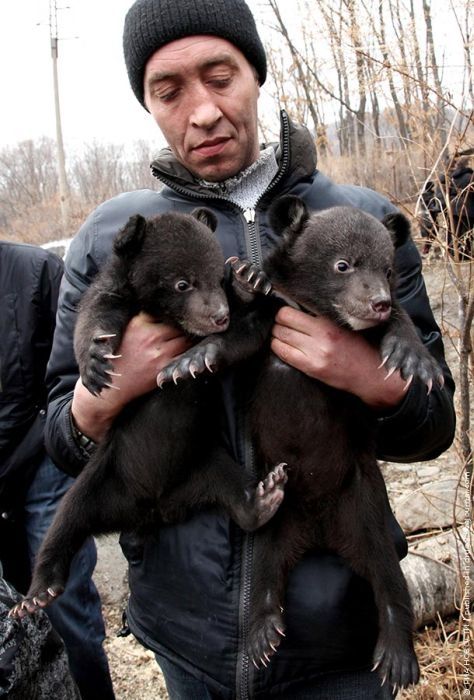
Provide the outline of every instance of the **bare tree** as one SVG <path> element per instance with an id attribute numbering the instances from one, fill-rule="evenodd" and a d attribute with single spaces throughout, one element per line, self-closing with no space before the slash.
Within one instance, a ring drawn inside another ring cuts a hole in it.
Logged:
<path id="1" fill-rule="evenodd" d="M 388 41 L 387 41 L 382 0 L 379 0 L 378 6 L 379 26 L 379 37 L 382 56 L 386 67 L 388 84 L 389 84 L 390 93 L 394 109 L 396 114 L 399 132 L 403 145 L 405 145 L 410 136 L 402 108 L 399 101 L 397 92 L 394 81 L 394 73 L 392 67 L 388 49 Z"/>
<path id="2" fill-rule="evenodd" d="M 431 0 L 422 0 L 423 6 L 423 11 L 426 28 L 426 59 L 427 69 L 426 73 L 428 76 L 428 69 L 432 76 L 435 89 L 437 93 L 437 122 L 434 127 L 444 127 L 445 123 L 445 104 L 443 100 L 443 91 L 440 78 L 437 59 L 434 45 L 434 41 L 431 12 Z"/>
<path id="3" fill-rule="evenodd" d="M 355 53 L 355 70 L 356 68 L 358 99 L 359 101 L 356 113 L 357 155 L 363 156 L 366 152 L 365 135 L 365 124 L 367 97 L 366 74 L 364 67 L 365 59 L 363 54 L 360 50 L 362 46 L 362 41 L 360 24 L 356 8 L 355 0 L 342 0 L 344 9 L 346 10 L 349 16 L 349 38 Z"/>
<path id="4" fill-rule="evenodd" d="M 162 185 L 157 179 L 152 176 L 150 166 L 154 156 L 155 155 L 147 142 L 143 140 L 139 140 L 134 143 L 132 148 L 124 159 L 124 177 L 127 190 L 142 189 L 160 189 Z"/>
<path id="5" fill-rule="evenodd" d="M 53 140 L 44 137 L 35 142 L 31 140 L 21 142 L 14 146 L 3 148 L 0 152 L 0 205 L 4 216 L 11 218 L 21 215 L 26 209 L 51 200 L 57 192 L 58 184 L 55 145 Z"/>
<path id="6" fill-rule="evenodd" d="M 277 24 L 278 29 L 285 40 L 290 52 L 295 68 L 299 84 L 304 93 L 306 100 L 306 104 L 312 119 L 314 127 L 314 133 L 318 133 L 319 120 L 316 108 L 313 102 L 313 95 L 307 75 L 304 69 L 303 62 L 300 57 L 300 53 L 296 49 L 291 39 L 288 31 L 281 14 L 276 0 L 268 0 L 270 6 L 274 14 Z"/>
<path id="7" fill-rule="evenodd" d="M 95 142 L 86 145 L 84 152 L 72 159 L 71 172 L 71 181 L 82 203 L 86 205 L 92 206 L 113 196 L 119 192 L 126 190 L 126 181 L 124 173 L 123 152 L 123 147 L 112 144 L 103 144 Z"/>

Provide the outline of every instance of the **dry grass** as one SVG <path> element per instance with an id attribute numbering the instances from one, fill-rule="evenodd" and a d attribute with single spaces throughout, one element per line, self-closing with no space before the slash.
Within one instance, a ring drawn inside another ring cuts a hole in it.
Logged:
<path id="1" fill-rule="evenodd" d="M 439 620 L 437 625 L 427 627 L 415 635 L 415 646 L 422 673 L 421 681 L 415 688 L 403 691 L 397 696 L 397 700 L 463 700 L 474 697 L 474 655 L 472 619 L 469 630 L 462 626 L 460 619 L 453 619 L 445 621 Z"/>
<path id="2" fill-rule="evenodd" d="M 44 204 L 38 204 L 25 209 L 21 216 L 11 218 L 7 226 L 0 226 L 0 239 L 19 242 L 41 245 L 47 242 L 72 237 L 85 219 L 89 212 L 78 200 L 73 202 L 70 220 L 66 230 L 63 224 L 59 202 L 55 200 Z"/>

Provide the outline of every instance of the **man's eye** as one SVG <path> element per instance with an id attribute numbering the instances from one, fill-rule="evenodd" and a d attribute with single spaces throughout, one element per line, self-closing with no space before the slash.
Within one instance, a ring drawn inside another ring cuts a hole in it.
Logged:
<path id="1" fill-rule="evenodd" d="M 173 90 L 168 92 L 159 94 L 157 96 L 161 102 L 170 102 L 177 96 L 178 92 L 178 90 Z"/>
<path id="2" fill-rule="evenodd" d="M 227 76 L 228 77 L 218 77 L 209 79 L 209 83 L 215 88 L 219 89 L 223 89 L 227 87 L 230 83 L 231 81 L 231 77 Z"/>
<path id="3" fill-rule="evenodd" d="M 163 85 L 157 85 L 156 88 L 151 90 L 151 94 L 152 98 L 161 102 L 169 102 L 173 100 L 178 95 L 179 91 L 179 87 L 174 86 L 170 85 L 169 86 Z"/>

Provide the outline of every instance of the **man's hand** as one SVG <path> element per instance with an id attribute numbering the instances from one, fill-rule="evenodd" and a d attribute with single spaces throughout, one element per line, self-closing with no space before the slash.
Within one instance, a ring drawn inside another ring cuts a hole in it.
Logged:
<path id="1" fill-rule="evenodd" d="M 80 431 L 95 441 L 99 441 L 123 407 L 132 400 L 156 388 L 156 379 L 158 372 L 174 358 L 189 348 L 192 343 L 179 329 L 167 324 L 155 322 L 153 318 L 143 312 L 131 319 L 126 329 L 116 359 L 113 360 L 113 373 L 110 377 L 111 388 L 104 389 L 99 396 L 95 397 L 85 388 L 79 378 L 75 388 L 71 409 L 74 420 Z"/>
<path id="2" fill-rule="evenodd" d="M 340 327 L 324 317 L 315 317 L 290 307 L 282 307 L 276 317 L 276 322 L 273 328 L 271 348 L 280 359 L 311 377 L 315 378 L 335 388 L 354 394 L 372 408 L 380 410 L 396 407 L 404 397 L 406 383 L 397 371 L 387 379 L 387 372 L 381 365 L 382 361 L 378 350 L 369 344 L 361 334 Z"/>

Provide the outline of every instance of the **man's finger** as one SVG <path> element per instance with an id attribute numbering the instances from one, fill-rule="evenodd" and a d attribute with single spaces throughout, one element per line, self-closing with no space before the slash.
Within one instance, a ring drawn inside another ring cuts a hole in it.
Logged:
<path id="1" fill-rule="evenodd" d="M 280 309 L 276 315 L 275 320 L 277 325 L 295 330 L 306 335 L 313 335 L 315 331 L 320 327 L 324 328 L 330 322 L 323 318 L 319 317 L 314 317 L 305 312 L 286 306 Z"/>

